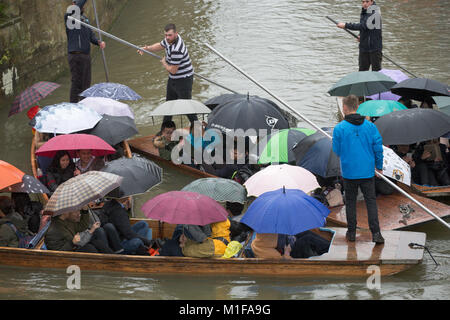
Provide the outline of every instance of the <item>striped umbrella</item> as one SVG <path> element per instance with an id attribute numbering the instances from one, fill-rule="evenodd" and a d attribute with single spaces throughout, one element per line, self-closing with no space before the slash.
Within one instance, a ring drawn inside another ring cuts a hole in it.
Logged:
<path id="1" fill-rule="evenodd" d="M 235 181 L 229 179 L 219 178 L 201 178 L 203 179 L 198 179 L 185 186 L 181 191 L 187 191 L 194 192 L 208 196 L 213 199 L 220 202 L 236 202 L 244 204 L 246 200 L 247 196 L 247 192 L 245 188 L 240 184 Z"/>
<path id="2" fill-rule="evenodd" d="M 46 212 L 51 213 L 55 216 L 68 212 L 79 210 L 89 203 L 103 197 L 111 191 L 120 186 L 123 178 L 117 175 L 105 172 L 95 171 L 90 171 L 70 179 L 58 186 L 57 188 L 49 200 L 44 210 Z"/>
<path id="3" fill-rule="evenodd" d="M 57 88 L 61 85 L 51 82 L 41 81 L 24 90 L 21 94 L 16 97 L 12 104 L 11 108 L 9 112 L 8 117 L 18 113 L 24 110 L 37 103 L 38 101 L 47 96 Z"/>

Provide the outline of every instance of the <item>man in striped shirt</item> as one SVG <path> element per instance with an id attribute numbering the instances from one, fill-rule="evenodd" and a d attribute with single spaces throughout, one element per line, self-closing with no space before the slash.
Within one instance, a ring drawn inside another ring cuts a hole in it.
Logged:
<path id="1" fill-rule="evenodd" d="M 176 26 L 173 24 L 168 24 L 165 28 L 165 37 L 161 42 L 148 46 L 141 47 L 142 49 L 154 52 L 158 51 L 165 50 L 165 56 L 160 61 L 169 74 L 166 93 L 166 101 L 180 99 L 192 99 L 192 88 L 194 71 L 186 45 L 176 30 Z M 196 115 L 187 115 L 190 121 L 192 122 L 198 119 Z M 170 116 L 165 116 L 163 121 L 170 121 L 172 117 Z M 137 51 L 142 55 L 143 51 Z"/>

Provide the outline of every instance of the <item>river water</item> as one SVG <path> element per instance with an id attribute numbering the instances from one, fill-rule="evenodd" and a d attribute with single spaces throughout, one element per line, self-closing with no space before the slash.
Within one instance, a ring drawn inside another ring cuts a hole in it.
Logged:
<path id="1" fill-rule="evenodd" d="M 185 0 L 130 0 L 109 32 L 136 45 L 151 44 L 162 40 L 164 24 L 175 22 L 188 47 L 196 72 L 236 91 L 270 97 L 209 50 L 204 44 L 208 43 L 309 119 L 321 126 L 334 126 L 336 122 L 336 100 L 326 93 L 335 82 L 350 72 L 357 71 L 358 51 L 355 39 L 329 22 L 325 15 L 348 22 L 359 20 L 359 2 L 342 0 L 277 0 Z M 382 278 L 380 290 L 368 289 L 365 279 L 280 279 L 264 277 L 159 276 L 96 272 L 82 272 L 81 290 L 68 290 L 66 284 L 68 275 L 62 270 L 48 270 L 0 267 L 0 298 L 5 299 L 344 299 L 448 299 L 450 295 L 450 248 L 450 234 L 436 221 L 409 229 L 427 233 L 427 245 L 440 265 L 436 266 L 426 252 L 423 263 L 407 271 L 394 276 Z M 450 62 L 448 34 L 450 30 L 450 0 L 397 0 L 379 2 L 382 11 L 384 51 L 389 57 L 416 75 L 449 83 Z M 129 104 L 134 110 L 140 135 L 154 133 L 157 129 L 148 113 L 165 100 L 166 73 L 156 59 L 147 55 L 140 57 L 135 50 L 107 38 L 106 53 L 111 82 L 127 84 L 144 98 Z M 31 174 L 29 151 L 31 135 L 26 113 L 6 118 L 13 97 L 0 99 L 0 158 Z M 142 216 L 139 207 L 152 196 L 171 190 L 178 190 L 192 180 L 164 167 L 164 182 L 143 196 L 137 197 L 135 215 Z M 193 98 L 203 101 L 228 91 L 196 78 L 193 88 Z M 62 85 L 53 94 L 41 101 L 42 106 L 69 100 L 70 74 L 65 74 L 55 81 Z M 94 46 L 92 83 L 104 82 L 103 64 Z M 383 68 L 398 69 L 385 60 Z M 309 127 L 305 122 L 299 126 Z"/>

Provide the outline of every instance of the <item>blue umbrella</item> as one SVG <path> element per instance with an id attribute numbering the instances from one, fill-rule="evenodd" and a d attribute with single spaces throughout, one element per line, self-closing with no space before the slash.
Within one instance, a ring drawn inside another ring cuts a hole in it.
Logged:
<path id="1" fill-rule="evenodd" d="M 98 83 L 92 86 L 81 93 L 80 96 L 87 97 L 101 97 L 113 99 L 118 100 L 138 100 L 142 98 L 141 96 L 137 94 L 137 93 L 127 86 L 122 84 L 116 83 L 106 82 L 104 83 Z"/>
<path id="2" fill-rule="evenodd" d="M 292 151 L 294 152 L 296 159 L 296 164 L 306 169 L 315 174 L 325 178 L 339 176 L 341 175 L 339 157 L 332 151 L 332 141 L 320 132 L 316 132 L 302 140 L 293 147 Z"/>
<path id="3" fill-rule="evenodd" d="M 315 228 L 325 226 L 326 218 L 330 212 L 328 208 L 317 200 L 298 189 L 284 189 L 284 188 L 264 193 L 253 201 L 240 221 L 246 224 L 258 233 L 275 233 L 280 234 L 295 235 L 301 232 Z"/>

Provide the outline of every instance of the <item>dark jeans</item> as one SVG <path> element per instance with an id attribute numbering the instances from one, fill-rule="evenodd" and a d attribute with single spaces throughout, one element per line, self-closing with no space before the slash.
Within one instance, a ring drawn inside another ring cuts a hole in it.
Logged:
<path id="1" fill-rule="evenodd" d="M 366 204 L 369 227 L 372 233 L 372 234 L 380 232 L 378 217 L 378 213 L 376 201 L 375 181 L 375 177 L 367 179 L 344 179 L 345 197 L 347 224 L 348 231 L 355 232 L 357 227 L 356 208 L 357 197 L 358 191 L 358 187 L 361 188 Z"/>
<path id="2" fill-rule="evenodd" d="M 91 81 L 91 60 L 90 55 L 81 53 L 76 54 L 68 53 L 68 60 L 70 68 L 71 77 L 70 103 L 77 103 L 84 98 L 78 95 L 85 90 L 90 87 Z"/>
<path id="3" fill-rule="evenodd" d="M 327 240 L 318 235 L 313 232 L 309 230 L 296 235 L 296 240 L 293 246 L 292 246 L 290 255 L 294 258 L 308 258 L 312 256 L 316 256 L 321 255 L 329 251 L 330 241 Z"/>
<path id="4" fill-rule="evenodd" d="M 140 247 L 144 247 L 144 242 L 139 238 L 134 238 L 130 239 L 126 239 L 121 242 L 121 244 L 125 251 L 125 254 L 136 254 L 138 250 Z M 142 237 L 146 238 L 150 241 L 152 239 L 152 235 L 151 230 L 148 225 L 147 222 L 143 221 L 139 221 L 130 228 L 137 234 Z"/>
<path id="5" fill-rule="evenodd" d="M 109 246 L 112 250 L 112 251 L 117 252 L 123 250 L 123 246 L 121 245 L 121 241 L 118 233 L 115 227 L 112 223 L 108 223 L 104 224 L 102 228 L 103 228 L 106 234 Z"/>
<path id="6" fill-rule="evenodd" d="M 167 83 L 166 96 L 166 101 L 181 99 L 192 99 L 193 76 L 179 79 L 173 79 L 169 78 Z M 192 122 L 198 119 L 197 115 L 193 114 L 187 115 L 191 123 Z M 172 116 L 164 116 L 163 121 L 170 121 L 172 118 Z"/>
<path id="7" fill-rule="evenodd" d="M 368 52 L 361 52 L 360 50 L 359 55 L 359 71 L 369 71 L 370 66 L 372 66 L 372 71 L 377 71 L 381 70 L 382 55 L 382 51 Z"/>
<path id="8" fill-rule="evenodd" d="M 96 253 L 103 253 L 110 254 L 114 253 L 112 249 L 109 247 L 107 235 L 104 229 L 100 227 L 95 230 L 90 241 L 85 245 L 84 246 L 77 249 L 75 251 L 81 252 Z"/>

